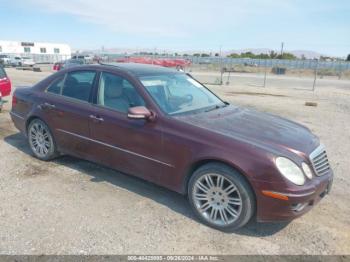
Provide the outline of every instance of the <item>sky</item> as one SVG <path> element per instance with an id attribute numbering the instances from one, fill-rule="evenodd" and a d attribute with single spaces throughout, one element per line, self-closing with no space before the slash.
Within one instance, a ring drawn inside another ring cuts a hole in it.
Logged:
<path id="1" fill-rule="evenodd" d="M 235 50 L 251 48 L 268 48 L 278 50 L 284 41 L 286 50 L 312 50 L 322 54 L 345 57 L 350 51 L 350 0 L 344 0 L 122 0 L 0 0 L 0 40 L 35 41 L 65 43 L 76 49 L 124 48 L 141 48 L 178 51 L 197 50 L 219 52 L 220 48 L 224 50 Z"/>

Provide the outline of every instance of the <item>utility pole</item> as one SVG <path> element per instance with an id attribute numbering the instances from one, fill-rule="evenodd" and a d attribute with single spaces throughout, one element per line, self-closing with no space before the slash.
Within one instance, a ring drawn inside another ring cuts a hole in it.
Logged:
<path id="1" fill-rule="evenodd" d="M 283 56 L 284 42 L 282 42 L 281 45 L 281 58 Z"/>
<path id="2" fill-rule="evenodd" d="M 223 64 L 222 49 L 222 45 L 220 45 L 220 49 L 219 54 L 220 58 L 219 56 L 220 62 L 220 72 L 222 72 L 223 68 Z M 220 83 L 222 86 L 223 82 L 223 76 L 221 73 L 221 78 Z"/>

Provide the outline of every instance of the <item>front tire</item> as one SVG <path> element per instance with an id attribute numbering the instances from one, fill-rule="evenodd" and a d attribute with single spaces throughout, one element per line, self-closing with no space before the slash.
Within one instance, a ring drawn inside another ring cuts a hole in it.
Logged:
<path id="1" fill-rule="evenodd" d="M 30 123 L 28 127 L 28 140 L 31 150 L 35 157 L 41 160 L 47 161 L 55 158 L 58 154 L 54 140 L 54 139 L 49 128 L 42 120 L 38 119 L 33 119 Z"/>
<path id="2" fill-rule="evenodd" d="M 255 198 L 252 189 L 245 179 L 235 170 L 226 165 L 219 163 L 210 163 L 202 166 L 194 172 L 189 182 L 188 191 L 188 197 L 191 206 L 198 218 L 205 224 L 220 230 L 229 232 L 244 226 L 251 218 L 255 211 Z"/>

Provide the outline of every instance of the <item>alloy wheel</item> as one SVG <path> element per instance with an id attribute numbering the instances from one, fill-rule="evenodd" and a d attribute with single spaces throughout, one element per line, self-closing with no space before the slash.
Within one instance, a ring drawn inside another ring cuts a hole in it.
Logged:
<path id="1" fill-rule="evenodd" d="M 194 204 L 197 210 L 204 219 L 213 224 L 219 226 L 227 226 L 235 222 L 240 215 L 242 208 L 242 198 L 235 184 L 220 174 L 209 173 L 211 174 L 204 174 L 195 181 L 192 195 Z"/>
<path id="2" fill-rule="evenodd" d="M 38 157 L 45 158 L 50 153 L 53 146 L 53 143 L 51 135 L 49 131 L 45 125 L 38 121 L 37 121 L 31 125 L 28 133 L 30 145 L 32 150 Z"/>

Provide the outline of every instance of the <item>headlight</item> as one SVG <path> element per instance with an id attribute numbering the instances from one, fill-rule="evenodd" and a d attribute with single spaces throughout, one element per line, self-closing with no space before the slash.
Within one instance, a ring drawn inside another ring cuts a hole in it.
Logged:
<path id="1" fill-rule="evenodd" d="M 303 185 L 305 182 L 305 177 L 301 169 L 292 161 L 286 158 L 282 157 L 278 157 L 276 160 L 276 165 L 281 174 L 286 178 L 292 182 L 297 185 Z"/>
<path id="2" fill-rule="evenodd" d="M 304 174 L 305 174 L 307 178 L 312 179 L 312 172 L 309 166 L 309 165 L 304 162 L 302 164 L 302 168 L 304 172 Z"/>

